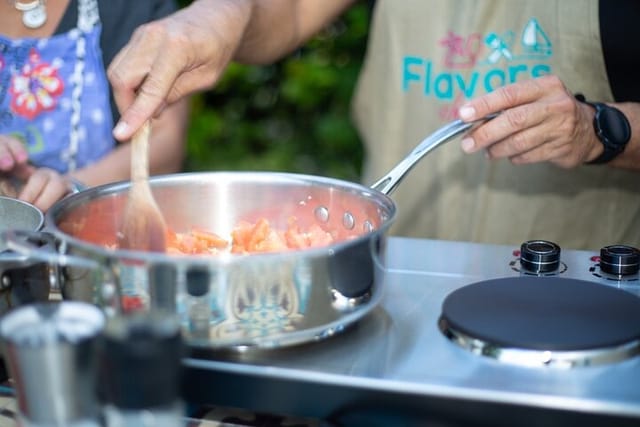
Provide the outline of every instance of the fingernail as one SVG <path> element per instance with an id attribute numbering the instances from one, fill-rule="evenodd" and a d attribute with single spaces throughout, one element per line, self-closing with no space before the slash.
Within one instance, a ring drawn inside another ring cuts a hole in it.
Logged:
<path id="1" fill-rule="evenodd" d="M 461 146 L 463 150 L 464 151 L 468 153 L 472 152 L 475 146 L 474 140 L 469 137 L 467 137 L 461 140 Z"/>
<path id="2" fill-rule="evenodd" d="M 128 136 L 127 133 L 129 129 L 129 125 L 125 122 L 124 121 L 120 121 L 115 127 L 113 131 L 113 135 L 118 139 L 120 139 L 124 138 Z"/>
<path id="3" fill-rule="evenodd" d="M 466 120 L 473 119 L 475 115 L 475 110 L 473 107 L 467 106 L 463 106 L 459 109 L 458 113 L 460 118 L 464 120 Z"/>

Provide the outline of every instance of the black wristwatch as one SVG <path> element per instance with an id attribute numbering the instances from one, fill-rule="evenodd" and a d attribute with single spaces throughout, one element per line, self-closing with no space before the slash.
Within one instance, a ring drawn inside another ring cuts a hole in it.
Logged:
<path id="1" fill-rule="evenodd" d="M 580 101 L 592 106 L 595 110 L 595 114 L 593 122 L 594 130 L 604 149 L 601 155 L 595 159 L 586 163 L 591 164 L 601 164 L 609 162 L 618 155 L 623 152 L 631 137 L 631 127 L 627 118 L 619 109 L 610 106 L 603 103 L 586 101 L 583 95 L 577 95 L 576 98 Z"/>

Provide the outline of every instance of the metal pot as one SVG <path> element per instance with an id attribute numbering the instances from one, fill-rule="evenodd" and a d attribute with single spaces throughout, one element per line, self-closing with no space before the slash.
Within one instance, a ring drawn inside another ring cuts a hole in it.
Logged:
<path id="1" fill-rule="evenodd" d="M 42 228 L 44 224 L 44 216 L 42 212 L 32 204 L 10 197 L 0 196 L 0 232 L 12 229 L 38 230 Z M 4 241 L 0 241 L 0 253 L 5 252 L 8 248 Z"/>
<path id="2" fill-rule="evenodd" d="M 9 250 L 4 241 L 0 241 L 0 317 L 15 307 L 31 303 L 44 301 L 49 298 L 50 288 L 50 274 L 49 266 L 45 263 L 35 261 L 26 255 Z M 44 223 L 44 215 L 39 209 L 30 204 L 11 197 L 0 196 L 0 232 L 16 229 L 35 231 L 40 230 Z M 0 358 L 0 381 L 4 381 L 8 377 L 4 361 Z"/>
<path id="3" fill-rule="evenodd" d="M 48 299 L 50 289 L 49 270 L 48 266 L 33 259 L 26 255 L 9 250 L 5 242 L 0 241 L 0 315 L 4 314 L 13 307 L 29 303 Z M 0 232 L 16 229 L 34 231 L 41 230 L 45 221 L 43 213 L 33 205 L 13 198 L 0 196 Z"/>
<path id="4" fill-rule="evenodd" d="M 315 340 L 331 335 L 362 317 L 377 305 L 382 295 L 382 282 L 379 277 L 383 270 L 386 233 L 395 217 L 396 206 L 388 195 L 419 159 L 436 147 L 469 129 L 471 124 L 455 121 L 429 136 L 386 176 L 370 187 L 331 178 L 285 173 L 253 172 L 189 173 L 150 178 L 152 191 L 170 229 L 176 232 L 185 232 L 196 226 L 226 236 L 242 220 L 253 222 L 266 217 L 274 228 L 285 229 L 290 216 L 296 217 L 301 227 L 317 224 L 334 234 L 336 241 L 325 247 L 270 254 L 199 256 L 181 256 L 118 249 L 115 243 L 131 183 L 111 184 L 86 190 L 68 197 L 55 204 L 46 215 L 47 227 L 54 237 L 58 251 L 45 251 L 25 243 L 24 234 L 13 231 L 3 233 L 10 246 L 27 254 L 63 266 L 61 289 L 65 298 L 92 302 L 101 306 L 110 314 L 139 310 L 163 309 L 178 314 L 187 340 L 191 346 L 211 348 L 277 347 Z M 26 235 L 40 237 L 38 232 Z"/>
<path id="5" fill-rule="evenodd" d="M 187 232 L 194 226 L 227 236 L 240 220 L 253 221 L 265 217 L 275 229 L 285 229 L 289 218 L 295 216 L 302 228 L 314 222 L 336 233 L 339 241 L 326 247 L 288 252 L 246 255 L 186 256 L 116 249 L 117 234 L 128 195 L 129 182 L 93 188 L 70 196 L 52 207 L 46 214 L 47 229 L 54 236 L 58 251 L 44 251 L 34 246 L 27 254 L 61 265 L 60 288 L 64 299 L 81 300 L 100 305 L 111 314 L 139 310 L 165 309 L 178 314 L 190 343 L 197 346 L 216 347 L 256 346 L 273 347 L 306 341 L 329 335 L 362 316 L 376 305 L 382 290 L 375 278 L 373 253 L 383 250 L 385 234 L 395 215 L 395 205 L 388 196 L 366 187 L 334 179 L 303 175 L 272 173 L 231 172 L 178 174 L 150 178 L 150 186 L 170 229 L 176 232 Z M 26 234 L 13 231 L 9 235 L 21 236 Z M 40 232 L 31 235 L 41 239 Z"/>

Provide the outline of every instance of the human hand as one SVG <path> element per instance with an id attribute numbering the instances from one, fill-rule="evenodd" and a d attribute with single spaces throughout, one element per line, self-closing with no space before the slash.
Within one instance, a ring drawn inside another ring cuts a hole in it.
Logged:
<path id="1" fill-rule="evenodd" d="M 30 167 L 28 163 L 28 154 L 22 143 L 15 137 L 8 135 L 0 135 L 0 195 L 14 198 L 18 198 L 18 184 L 21 176 L 28 176 L 30 173 Z"/>
<path id="2" fill-rule="evenodd" d="M 250 17 L 249 1 L 229 0 L 196 0 L 189 6 L 163 19 L 142 26 L 135 31 L 130 41 L 116 56 L 108 68 L 108 76 L 113 88 L 114 97 L 121 113 L 121 119 L 114 129 L 114 137 L 122 142 L 129 139 L 142 123 L 161 112 L 163 108 L 190 93 L 213 86 L 229 63 L 239 42 L 242 38 L 245 27 Z"/>
<path id="3" fill-rule="evenodd" d="M 70 179 L 54 170 L 47 168 L 35 168 L 31 166 L 31 170 L 29 175 L 26 179 L 23 177 L 24 184 L 18 194 L 18 198 L 34 205 L 41 210 L 45 212 L 54 204 L 72 191 L 73 185 Z"/>
<path id="4" fill-rule="evenodd" d="M 589 106 L 577 101 L 557 76 L 545 76 L 539 78 L 504 86 L 490 93 L 472 100 L 459 109 L 460 118 L 465 121 L 471 121 L 493 113 L 500 113 L 496 118 L 487 122 L 470 132 L 462 141 L 462 149 L 469 154 L 484 149 L 488 158 L 508 158 L 513 164 L 524 164 L 548 161 L 562 168 L 572 168 L 598 157 L 602 147 L 594 133 L 592 123 L 595 111 Z"/>
<path id="5" fill-rule="evenodd" d="M 0 172 L 13 174 L 22 170 L 28 168 L 28 154 L 23 144 L 17 138 L 7 135 L 0 135 Z"/>
<path id="6" fill-rule="evenodd" d="M 14 197 L 32 204 L 41 210 L 46 211 L 57 201 L 70 192 L 71 184 L 69 179 L 55 171 L 47 168 L 36 168 L 28 162 L 28 154 L 22 143 L 16 138 L 6 135 L 0 135 L 0 171 L 7 180 L 3 182 L 3 191 L 7 196 Z M 18 181 L 20 185 L 13 185 Z"/>

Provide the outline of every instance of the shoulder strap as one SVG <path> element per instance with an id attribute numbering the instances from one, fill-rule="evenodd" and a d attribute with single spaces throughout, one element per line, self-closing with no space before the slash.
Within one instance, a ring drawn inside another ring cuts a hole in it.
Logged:
<path id="1" fill-rule="evenodd" d="M 68 165 L 68 171 L 75 171 L 77 163 L 76 159 L 79 143 L 79 126 L 82 107 L 81 100 L 84 84 L 84 72 L 87 43 L 85 35 L 89 33 L 100 21 L 97 0 L 78 0 L 78 18 L 77 27 L 80 31 L 82 35 L 76 40 L 76 61 L 73 74 L 73 86 L 71 94 L 71 116 L 70 118 L 71 126 L 69 138 L 69 146 L 60 154 Z"/>
<path id="2" fill-rule="evenodd" d="M 97 0 L 78 0 L 78 17 L 77 28 L 84 32 L 90 31 L 94 27 L 100 22 L 98 4 Z"/>

